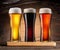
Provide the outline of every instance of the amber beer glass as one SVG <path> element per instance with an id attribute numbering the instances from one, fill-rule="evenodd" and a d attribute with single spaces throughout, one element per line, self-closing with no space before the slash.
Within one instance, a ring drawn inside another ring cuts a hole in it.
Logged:
<path id="1" fill-rule="evenodd" d="M 39 10 L 41 21 L 41 30 L 42 30 L 41 34 L 42 32 L 41 37 L 42 37 L 41 40 L 44 41 L 49 41 L 49 36 L 50 36 L 49 32 L 50 26 L 51 14 L 52 13 L 50 8 L 42 8 Z"/>
<path id="2" fill-rule="evenodd" d="M 36 9 L 32 8 L 26 8 L 25 10 L 24 8 L 24 13 L 25 25 L 25 41 L 32 42 L 35 40 L 35 36 L 34 31 L 35 27 L 34 29 L 35 25 L 35 21 L 36 15 Z"/>
<path id="3" fill-rule="evenodd" d="M 11 32 L 11 40 L 14 41 L 18 41 L 19 39 L 19 27 L 21 16 L 21 12 L 22 14 L 21 9 L 22 8 L 15 7 L 14 8 L 10 8 L 9 11 L 10 20 Z"/>

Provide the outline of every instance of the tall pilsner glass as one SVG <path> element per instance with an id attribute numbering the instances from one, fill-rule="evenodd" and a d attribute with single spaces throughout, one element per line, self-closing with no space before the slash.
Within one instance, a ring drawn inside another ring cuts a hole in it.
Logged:
<path id="1" fill-rule="evenodd" d="M 41 37 L 42 35 L 42 41 L 49 41 L 49 33 L 50 25 L 51 17 L 51 13 L 52 13 L 50 8 L 42 8 L 39 10 L 41 21 L 41 26 L 42 32 Z"/>
<path id="2" fill-rule="evenodd" d="M 10 20 L 11 32 L 11 40 L 14 41 L 18 41 L 19 39 L 19 27 L 21 16 L 21 12 L 22 14 L 21 9 L 22 8 L 15 7 L 14 8 L 10 8 L 9 11 Z"/>
<path id="3" fill-rule="evenodd" d="M 34 29 L 35 25 L 35 21 L 36 15 L 36 9 L 32 8 L 26 8 L 25 10 L 24 8 L 24 13 L 25 25 L 25 41 L 31 42 L 35 40 L 35 36 L 34 31 L 35 27 Z"/>

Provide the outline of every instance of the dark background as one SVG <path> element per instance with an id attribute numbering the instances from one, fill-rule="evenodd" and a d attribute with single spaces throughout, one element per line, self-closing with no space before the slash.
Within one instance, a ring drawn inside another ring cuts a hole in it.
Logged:
<path id="1" fill-rule="evenodd" d="M 0 44 L 3 45 L 1 44 L 6 44 L 7 41 L 10 40 L 10 20 L 9 16 L 8 11 L 10 7 L 18 7 L 22 8 L 22 10 L 25 8 L 32 7 L 37 9 L 37 14 L 39 10 L 39 8 L 45 8 L 46 7 L 51 8 L 53 13 L 52 12 L 51 25 L 51 40 L 58 41 L 60 41 L 60 5 L 59 0 L 20 0 L 19 2 L 17 1 L 18 2 L 13 2 L 8 4 L 4 4 L 2 3 L 8 1 L 6 0 L 1 0 L 0 3 Z"/>

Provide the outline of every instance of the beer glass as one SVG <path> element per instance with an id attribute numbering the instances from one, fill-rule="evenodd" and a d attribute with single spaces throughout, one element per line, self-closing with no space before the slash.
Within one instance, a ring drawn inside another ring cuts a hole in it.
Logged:
<path id="1" fill-rule="evenodd" d="M 41 34 L 42 32 L 41 37 L 42 37 L 41 40 L 44 41 L 49 41 L 49 35 L 50 37 L 49 33 L 50 25 L 51 18 L 51 14 L 52 12 L 50 8 L 42 8 L 39 10 L 41 22 L 41 30 L 42 30 Z"/>
<path id="2" fill-rule="evenodd" d="M 21 16 L 21 12 L 22 14 L 21 9 L 22 8 L 15 7 L 14 8 L 10 8 L 9 11 L 10 20 L 11 32 L 11 40 L 16 41 L 20 40 L 19 39 L 19 27 Z"/>
<path id="3" fill-rule="evenodd" d="M 32 8 L 28 8 L 24 9 L 24 14 L 25 26 L 25 41 L 32 42 L 35 40 L 35 36 L 34 31 L 35 27 L 34 29 L 35 25 L 35 21 L 36 15 L 36 9 Z"/>

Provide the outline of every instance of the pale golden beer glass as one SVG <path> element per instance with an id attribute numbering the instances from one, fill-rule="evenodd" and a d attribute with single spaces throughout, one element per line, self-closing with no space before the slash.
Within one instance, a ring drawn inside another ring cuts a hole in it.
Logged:
<path id="1" fill-rule="evenodd" d="M 14 41 L 18 41 L 19 39 L 19 27 L 21 19 L 21 15 L 22 11 L 21 13 L 21 8 L 16 7 L 14 8 L 10 8 L 9 11 L 10 20 L 11 32 L 11 40 Z"/>

